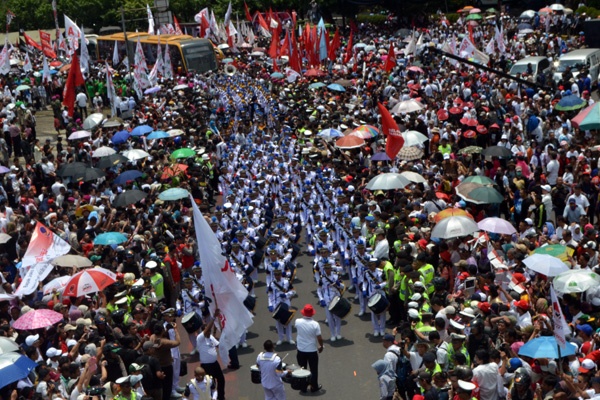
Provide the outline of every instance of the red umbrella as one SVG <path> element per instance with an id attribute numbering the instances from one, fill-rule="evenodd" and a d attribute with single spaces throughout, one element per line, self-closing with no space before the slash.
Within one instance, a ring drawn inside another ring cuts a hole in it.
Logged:
<path id="1" fill-rule="evenodd" d="M 346 149 L 358 148 L 364 145 L 365 145 L 365 141 L 361 138 L 357 136 L 351 135 L 338 139 L 335 144 L 337 148 Z"/>
<path id="2" fill-rule="evenodd" d="M 411 90 L 417 91 L 421 88 L 420 84 L 416 83 L 417 84 L 408 84 L 407 87 Z"/>
<path id="3" fill-rule="evenodd" d="M 449 109 L 450 114 L 454 114 L 455 115 L 460 114 L 464 111 L 460 108 L 455 106 Z"/>
<path id="4" fill-rule="evenodd" d="M 58 61 L 53 61 L 48 64 L 52 67 L 57 67 L 62 65 L 62 62 Z"/>
<path id="5" fill-rule="evenodd" d="M 461 98 L 457 98 L 454 100 L 454 104 L 458 106 L 462 105 L 463 104 L 463 100 Z"/>
<path id="6" fill-rule="evenodd" d="M 478 121 L 475 119 L 470 119 L 467 123 L 468 126 L 474 127 L 478 125 Z"/>
<path id="7" fill-rule="evenodd" d="M 304 76 L 309 77 L 321 77 L 326 75 L 327 74 L 323 71 L 318 69 L 312 68 L 311 68 L 304 73 Z"/>
<path id="8" fill-rule="evenodd" d="M 424 73 L 424 72 L 420 67 L 416 66 L 411 66 L 407 68 L 407 70 L 420 73 Z"/>
<path id="9" fill-rule="evenodd" d="M 437 111 L 437 116 L 440 121 L 446 121 L 449 117 L 448 111 L 445 110 L 445 109 L 441 109 Z"/>
<path id="10" fill-rule="evenodd" d="M 450 197 L 445 193 L 441 192 L 435 192 L 436 197 L 439 199 L 445 200 L 446 201 L 450 201 Z"/>
<path id="11" fill-rule="evenodd" d="M 499 125 L 495 123 L 491 125 L 490 128 L 491 129 L 500 129 Z"/>
<path id="12" fill-rule="evenodd" d="M 182 164 L 176 164 L 173 166 L 164 168 L 163 173 L 161 177 L 161 179 L 168 179 L 174 176 L 176 176 L 182 174 L 186 172 L 188 168 L 188 165 Z"/>
<path id="13" fill-rule="evenodd" d="M 476 132 L 472 130 L 467 130 L 462 136 L 465 138 L 475 138 L 476 136 Z"/>
<path id="14" fill-rule="evenodd" d="M 478 133 L 482 134 L 486 134 L 488 131 L 486 127 L 482 125 L 478 125 L 476 129 Z"/>
<path id="15" fill-rule="evenodd" d="M 459 122 L 463 125 L 468 125 L 469 119 L 464 117 L 460 119 Z"/>
<path id="16" fill-rule="evenodd" d="M 100 267 L 96 267 L 91 269 L 87 269 L 76 274 L 66 283 L 64 293 L 63 291 L 63 296 L 70 296 L 77 297 L 86 295 L 91 293 L 95 293 L 103 290 L 107 287 L 116 282 L 116 274 L 109 270 Z"/>

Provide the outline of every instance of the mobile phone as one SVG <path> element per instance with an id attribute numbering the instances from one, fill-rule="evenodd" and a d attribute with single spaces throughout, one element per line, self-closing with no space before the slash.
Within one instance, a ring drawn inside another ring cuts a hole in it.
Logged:
<path id="1" fill-rule="evenodd" d="M 476 280 L 474 277 L 470 277 L 465 280 L 465 293 L 469 296 L 471 296 L 474 292 L 475 288 Z"/>

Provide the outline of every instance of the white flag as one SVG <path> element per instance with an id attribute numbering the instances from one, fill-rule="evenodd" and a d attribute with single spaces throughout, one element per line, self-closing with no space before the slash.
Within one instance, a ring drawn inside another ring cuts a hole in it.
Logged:
<path id="1" fill-rule="evenodd" d="M 56 235 L 48 228 L 39 222 L 37 222 L 26 251 L 22 259 L 22 268 L 32 266 L 36 264 L 45 263 L 50 261 L 57 257 L 67 254 L 70 251 L 71 247 L 68 243 L 57 235 Z"/>
<path id="2" fill-rule="evenodd" d="M 147 70 L 147 66 L 143 49 L 140 42 L 140 38 L 138 35 L 138 38 L 135 52 L 134 63 L 135 68 L 139 68 L 141 70 L 145 71 Z"/>
<path id="3" fill-rule="evenodd" d="M 202 267 L 206 293 L 207 297 L 211 298 L 210 311 L 213 315 L 216 307 L 220 309 L 221 315 L 215 325 L 222 332 L 219 345 L 221 358 L 226 364 L 229 360 L 228 351 L 239 342 L 240 337 L 253 323 L 253 316 L 243 304 L 249 294 L 247 290 L 242 284 L 230 266 L 228 260 L 222 255 L 220 242 L 201 213 L 191 195 L 190 199 L 192 204 L 194 225 L 200 259 Z"/>
<path id="4" fill-rule="evenodd" d="M 112 61 L 113 67 L 116 67 L 119 63 L 120 62 L 118 48 L 118 42 L 115 40 L 114 48 L 113 53 Z"/>
<path id="5" fill-rule="evenodd" d="M 289 83 L 293 83 L 298 78 L 302 76 L 296 71 L 289 67 L 285 69 L 285 73 L 287 78 L 287 80 Z"/>
<path id="6" fill-rule="evenodd" d="M 49 67 L 46 56 L 43 56 L 43 65 L 42 82 L 50 82 L 51 80 L 51 75 Z"/>
<path id="7" fill-rule="evenodd" d="M 166 79 L 172 79 L 173 77 L 173 71 L 171 63 L 170 56 L 169 45 L 167 44 L 165 48 L 165 52 L 163 58 L 163 77 Z"/>
<path id="8" fill-rule="evenodd" d="M 495 40 L 497 44 L 499 50 L 502 55 L 506 52 L 506 47 L 503 36 L 503 32 L 499 30 L 499 29 L 496 25 L 495 28 Z"/>
<path id="9" fill-rule="evenodd" d="M 89 73 L 89 57 L 86 40 L 84 35 L 81 35 L 80 52 L 80 67 L 83 72 L 87 74 Z M 83 32 L 83 25 L 81 31 Z"/>
<path id="10" fill-rule="evenodd" d="M 28 52 L 26 52 L 25 57 L 24 63 L 23 65 L 23 69 L 25 72 L 29 72 L 33 70 L 31 62 L 29 57 Z"/>
<path id="11" fill-rule="evenodd" d="M 70 55 L 79 48 L 79 43 L 81 39 L 82 33 L 78 26 L 71 20 L 68 16 L 64 15 L 65 27 L 65 31 L 66 39 L 68 43 L 68 51 Z"/>
<path id="12" fill-rule="evenodd" d="M 10 57 L 8 52 L 9 48 L 8 39 L 7 40 L 8 35 L 5 35 L 5 43 L 3 48 L 1 52 L 0 53 L 0 74 L 5 75 L 7 75 L 10 71 Z"/>
<path id="13" fill-rule="evenodd" d="M 494 42 L 495 44 L 494 38 L 491 38 L 486 46 L 485 51 L 488 54 L 494 54 L 495 49 Z"/>
<path id="14" fill-rule="evenodd" d="M 416 48 L 416 41 L 414 35 L 414 33 L 410 41 L 404 50 L 404 54 L 407 56 L 413 53 L 415 53 L 414 52 Z"/>
<path id="15" fill-rule="evenodd" d="M 107 61 L 105 61 L 106 74 L 106 78 L 107 98 L 109 99 L 111 106 L 111 116 L 115 116 L 117 114 L 116 109 L 117 104 L 116 103 L 116 97 L 117 99 L 116 92 L 114 86 L 112 77 L 112 73 L 108 65 Z"/>
<path id="16" fill-rule="evenodd" d="M 26 269 L 22 268 L 18 271 L 24 274 L 22 276 L 22 280 L 19 286 L 15 292 L 15 296 L 20 297 L 32 294 L 38 287 L 40 282 L 44 280 L 50 273 L 55 267 L 49 262 L 34 265 Z"/>
<path id="17" fill-rule="evenodd" d="M 147 10 L 148 26 L 149 24 L 148 30 L 148 34 L 152 34 L 151 35 L 155 34 L 154 23 L 152 12 L 148 4 L 147 5 Z"/>
<path id="18" fill-rule="evenodd" d="M 163 62 L 162 49 L 160 39 L 160 35 L 158 36 L 157 51 L 157 55 L 156 59 L 155 64 L 157 71 L 160 75 L 164 75 L 164 70 L 163 72 L 164 66 Z"/>
<path id="19" fill-rule="evenodd" d="M 232 5 L 230 0 L 224 19 L 224 25 L 227 26 L 228 26 L 231 19 L 232 9 Z"/>
<path id="20" fill-rule="evenodd" d="M 550 290 L 551 295 L 552 307 L 552 314 L 554 329 L 554 335 L 557 342 L 560 347 L 564 349 L 566 346 L 566 334 L 570 334 L 570 331 L 559 304 L 557 296 L 554 289 L 552 284 Z"/>
<path id="21" fill-rule="evenodd" d="M 465 36 L 459 47 L 458 54 L 459 56 L 464 58 L 468 58 L 472 57 L 475 52 L 476 48 L 470 40 L 466 34 Z"/>

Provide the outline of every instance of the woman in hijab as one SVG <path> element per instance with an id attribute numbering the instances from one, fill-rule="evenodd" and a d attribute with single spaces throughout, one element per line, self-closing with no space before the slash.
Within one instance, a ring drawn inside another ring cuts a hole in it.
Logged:
<path id="1" fill-rule="evenodd" d="M 396 387 L 396 376 L 395 372 L 392 368 L 392 364 L 382 359 L 373 363 L 372 366 L 375 370 L 377 374 L 379 383 L 380 391 L 380 400 L 392 400 Z"/>

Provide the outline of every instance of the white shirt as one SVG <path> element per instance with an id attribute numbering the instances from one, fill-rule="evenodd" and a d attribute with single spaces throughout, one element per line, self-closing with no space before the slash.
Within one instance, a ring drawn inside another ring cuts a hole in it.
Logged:
<path id="1" fill-rule="evenodd" d="M 87 97 L 84 92 L 79 92 L 81 93 L 77 94 L 76 99 L 77 105 L 82 108 L 87 106 Z"/>
<path id="2" fill-rule="evenodd" d="M 558 177 L 558 173 L 560 165 L 558 161 L 555 159 L 549 162 L 546 167 L 548 177 L 548 183 L 551 185 L 555 185 Z"/>
<path id="3" fill-rule="evenodd" d="M 321 336 L 321 332 L 319 323 L 311 318 L 305 317 L 296 319 L 295 324 L 297 332 L 297 347 L 298 351 L 307 352 L 318 352 L 318 345 L 317 336 Z"/>
<path id="4" fill-rule="evenodd" d="M 211 335 L 208 339 L 204 336 L 204 332 L 201 332 L 197 337 L 196 345 L 196 349 L 198 350 L 200 362 L 207 364 L 217 362 L 217 358 L 218 356 L 217 351 L 217 347 L 220 342 Z"/>
<path id="5" fill-rule="evenodd" d="M 388 259 L 389 257 L 389 244 L 387 239 L 383 239 L 376 244 L 373 254 L 374 257 L 380 259 L 384 258 Z"/>
<path id="6" fill-rule="evenodd" d="M 266 389 L 271 389 L 283 386 L 283 383 L 281 377 L 284 373 L 282 371 L 278 372 L 277 371 L 282 361 L 280 357 L 276 354 L 271 352 L 262 352 L 258 355 L 256 363 L 261 373 L 261 384 Z"/>
<path id="7" fill-rule="evenodd" d="M 218 396 L 218 392 L 215 390 L 213 390 L 211 388 L 213 381 L 207 374 L 202 381 L 197 381 L 195 378 L 191 380 L 188 386 L 190 393 L 191 400 L 200 400 L 200 393 L 197 391 L 200 390 L 204 394 L 203 398 L 207 397 L 206 392 L 212 390 L 212 393 L 210 396 L 213 400 L 216 400 Z"/>
<path id="8" fill-rule="evenodd" d="M 480 365 L 473 369 L 473 373 L 474 379 L 477 383 L 480 389 L 480 398 L 488 400 L 496 400 L 499 398 L 498 391 L 498 383 L 499 369 L 497 363 L 491 362 L 486 364 Z"/>

